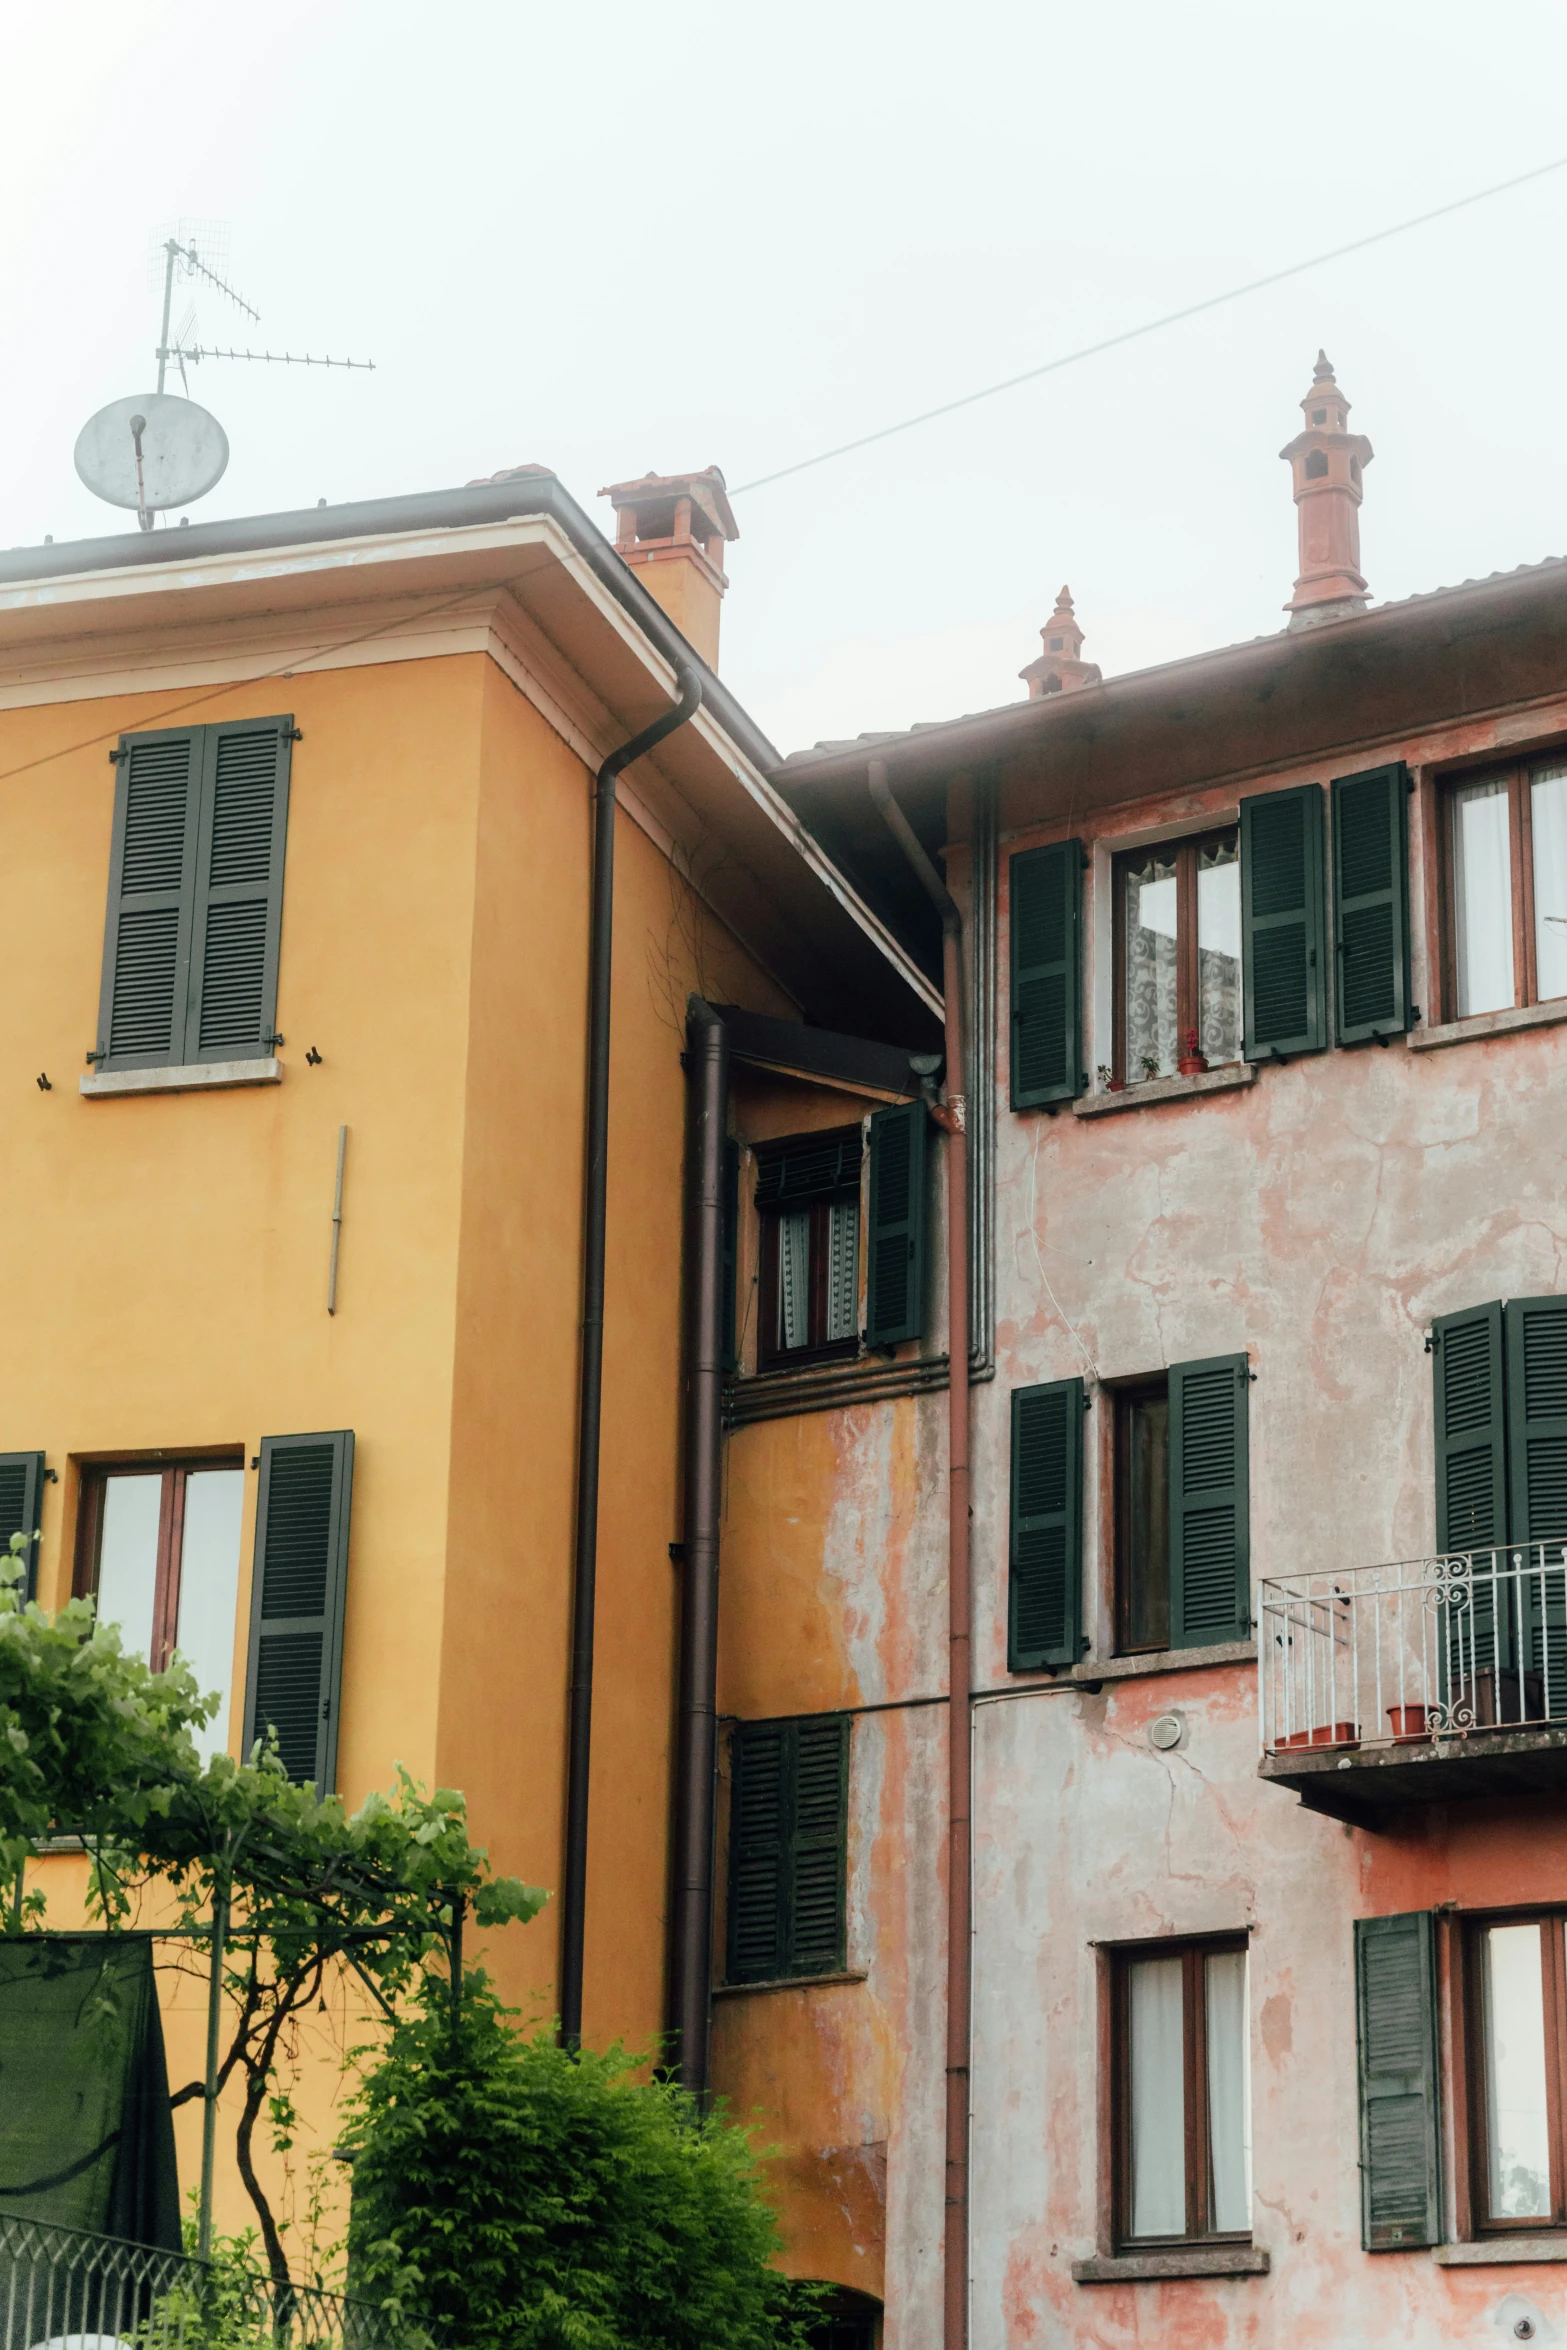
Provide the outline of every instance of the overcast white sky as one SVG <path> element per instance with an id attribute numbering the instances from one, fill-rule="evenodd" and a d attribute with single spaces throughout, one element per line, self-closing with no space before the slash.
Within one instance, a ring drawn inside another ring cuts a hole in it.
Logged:
<path id="1" fill-rule="evenodd" d="M 229 221 L 231 277 L 263 313 L 260 329 L 204 296 L 202 335 L 373 356 L 369 378 L 207 364 L 191 385 L 229 430 L 232 466 L 192 519 L 448 485 L 523 460 L 550 464 L 591 511 L 606 480 L 718 461 L 731 484 L 1567 152 L 1567 11 L 1558 0 L 1371 0 L 1330 12 L 1269 0 L 966 1 L 793 0 L 789 8 L 593 0 L 564 5 L 289 0 L 222 9 L 188 0 L 12 0 L 0 84 L 0 223 L 7 358 L 0 398 L 0 546 L 121 527 L 75 480 L 71 447 L 90 411 L 151 384 L 158 304 L 147 273 L 151 232 L 182 216 Z M 1363 515 L 1364 568 L 1379 599 L 1567 551 L 1566 173 L 740 501 L 721 667 L 780 747 L 1008 701 L 1063 579 L 1071 580 L 1092 657 L 1112 673 L 1276 628 L 1296 565 L 1284 445 L 1322 343 L 1376 448 Z"/>

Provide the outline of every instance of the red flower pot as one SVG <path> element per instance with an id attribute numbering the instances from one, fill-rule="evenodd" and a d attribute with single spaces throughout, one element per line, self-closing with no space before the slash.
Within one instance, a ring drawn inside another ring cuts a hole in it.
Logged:
<path id="1" fill-rule="evenodd" d="M 1183 1076 L 1192 1076 L 1207 1072 L 1210 1065 L 1206 1058 L 1201 1053 L 1184 1055 L 1178 1060 L 1178 1073 Z"/>
<path id="2" fill-rule="evenodd" d="M 1432 1735 L 1428 1724 L 1429 1708 L 1423 1702 L 1390 1706 L 1386 1709 L 1395 1742 L 1403 1743 L 1424 1741 Z"/>
<path id="3" fill-rule="evenodd" d="M 1352 1722 L 1336 1722 L 1292 1733 L 1276 1742 L 1281 1749 L 1337 1746 L 1358 1747 L 1359 1741 L 1358 1725 Z"/>

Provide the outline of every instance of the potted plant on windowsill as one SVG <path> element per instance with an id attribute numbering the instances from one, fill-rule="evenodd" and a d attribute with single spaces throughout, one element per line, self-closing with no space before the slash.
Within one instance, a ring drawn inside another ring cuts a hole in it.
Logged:
<path id="1" fill-rule="evenodd" d="M 1095 1069 L 1101 1092 L 1115 1093 L 1125 1089 L 1125 1080 L 1115 1076 L 1108 1065 L 1100 1065 Z"/>
<path id="2" fill-rule="evenodd" d="M 1185 1050 L 1178 1062 L 1178 1073 L 1183 1076 L 1193 1076 L 1207 1072 L 1210 1064 L 1199 1048 L 1200 1040 L 1198 1030 L 1194 1027 L 1185 1030 L 1184 1041 Z"/>

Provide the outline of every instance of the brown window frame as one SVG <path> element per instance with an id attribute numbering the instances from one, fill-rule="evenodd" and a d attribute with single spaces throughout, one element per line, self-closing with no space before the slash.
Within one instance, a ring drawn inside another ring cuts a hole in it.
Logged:
<path id="1" fill-rule="evenodd" d="M 1217 2231 L 1207 2225 L 1212 2190 L 1206 2054 L 1206 2006 L 1202 1966 L 1209 1956 L 1247 1952 L 1250 1940 L 1244 1933 L 1157 1939 L 1114 1946 L 1104 1953 L 1109 1966 L 1102 2061 L 1108 2084 L 1108 2175 L 1111 2242 L 1118 2255 L 1200 2245 L 1250 2245 L 1253 2230 Z M 1130 1969 L 1138 1961 L 1179 1956 L 1183 1963 L 1183 2064 L 1187 2227 L 1182 2235 L 1134 2236 L 1130 2231 L 1132 2193 L 1130 2083 Z"/>
<path id="2" fill-rule="evenodd" d="M 1521 1910 L 1466 1914 L 1458 1922 L 1456 1953 L 1460 1980 L 1453 2010 L 1461 2045 L 1455 2052 L 1454 2079 L 1461 2092 L 1454 2118 L 1460 2142 L 1460 2167 L 1467 2192 L 1468 2214 L 1460 2207 L 1460 2238 L 1473 2241 L 1522 2234 L 1567 2233 L 1567 1909 L 1542 1906 Z M 1541 1928 L 1546 2047 L 1545 2056 L 1552 2216 L 1489 2217 L 1489 2170 L 1481 1937 L 1490 1928 L 1532 1924 Z"/>
<path id="3" fill-rule="evenodd" d="M 863 1340 L 865 1219 L 863 1196 L 864 1153 L 860 1127 L 843 1127 L 812 1134 L 776 1138 L 778 1148 L 797 1140 L 806 1144 L 853 1137 L 860 1150 L 855 1182 L 825 1197 L 770 1204 L 757 1208 L 758 1262 L 757 1371 L 797 1367 L 858 1357 Z M 779 1302 L 779 1223 L 784 1214 L 810 1212 L 808 1325 L 810 1334 L 807 1344 L 789 1349 L 778 1344 Z M 857 1207 L 856 1330 L 852 1336 L 834 1340 L 825 1339 L 830 1207 L 852 1198 Z"/>
<path id="4" fill-rule="evenodd" d="M 1483 1018 L 1490 1015 L 1458 1013 L 1456 862 L 1453 834 L 1453 802 L 1458 789 L 1489 783 L 1505 783 L 1508 792 L 1510 885 L 1515 1010 L 1539 1004 L 1535 911 L 1531 783 L 1534 768 L 1567 763 L 1567 744 L 1534 752 L 1511 765 L 1493 764 L 1441 773 L 1436 779 L 1435 818 L 1440 927 L 1440 983 L 1443 1018 Z M 1567 1001 L 1567 997 L 1553 997 L 1545 1001 Z"/>
<path id="5" fill-rule="evenodd" d="M 1131 1462 L 1130 1417 L 1133 1406 L 1162 1395 L 1168 1403 L 1169 1375 L 1165 1371 L 1130 1380 L 1111 1388 L 1112 1464 L 1112 1617 L 1116 1655 L 1162 1655 L 1170 1650 L 1168 1621 L 1163 1642 L 1136 1642 L 1130 1636 L 1131 1561 L 1129 1541 L 1131 1524 Z"/>
<path id="6" fill-rule="evenodd" d="M 73 1597 L 93 1597 L 97 1593 L 106 1483 L 116 1475 L 160 1475 L 162 1479 L 153 1617 L 152 1670 L 165 1671 L 176 1644 L 182 1563 L 186 1483 L 191 1472 L 245 1468 L 243 1448 L 222 1448 L 211 1453 L 128 1455 L 90 1461 L 81 1465 L 73 1567 Z"/>
<path id="7" fill-rule="evenodd" d="M 1156 858 L 1175 862 L 1177 899 L 1177 1039 L 1183 1055 L 1188 1031 L 1200 1027 L 1198 919 L 1198 877 L 1200 852 L 1229 842 L 1239 851 L 1239 825 L 1233 823 L 1115 853 L 1111 867 L 1112 993 L 1112 1076 L 1120 1085 L 1134 1081 L 1126 1063 L 1126 939 L 1125 876 L 1135 866 Z"/>

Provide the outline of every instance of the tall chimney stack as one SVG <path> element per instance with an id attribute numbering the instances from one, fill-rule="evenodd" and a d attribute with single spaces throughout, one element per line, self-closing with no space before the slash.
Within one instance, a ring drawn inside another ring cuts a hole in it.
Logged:
<path id="1" fill-rule="evenodd" d="M 1076 620 L 1070 589 L 1064 584 L 1058 595 L 1052 619 L 1040 630 L 1043 652 L 1017 674 L 1027 685 L 1030 698 L 1037 698 L 1102 682 L 1101 668 L 1080 658 L 1085 634 Z"/>
<path id="2" fill-rule="evenodd" d="M 721 469 L 713 466 L 701 471 L 673 476 L 646 475 L 640 480 L 613 484 L 599 493 L 611 500 L 616 512 L 616 547 L 626 562 L 641 575 L 646 588 L 711 668 L 718 663 L 720 603 L 729 583 L 721 564 L 725 544 L 739 537 Z"/>
<path id="3" fill-rule="evenodd" d="M 1291 630 L 1342 618 L 1367 607 L 1367 583 L 1360 570 L 1359 511 L 1363 495 L 1363 470 L 1374 454 L 1368 438 L 1347 432 L 1348 405 L 1324 352 L 1319 351 L 1312 384 L 1301 403 L 1306 427 L 1279 454 L 1292 465 L 1293 491 L 1298 513 L 1299 573 L 1288 605 Z"/>

